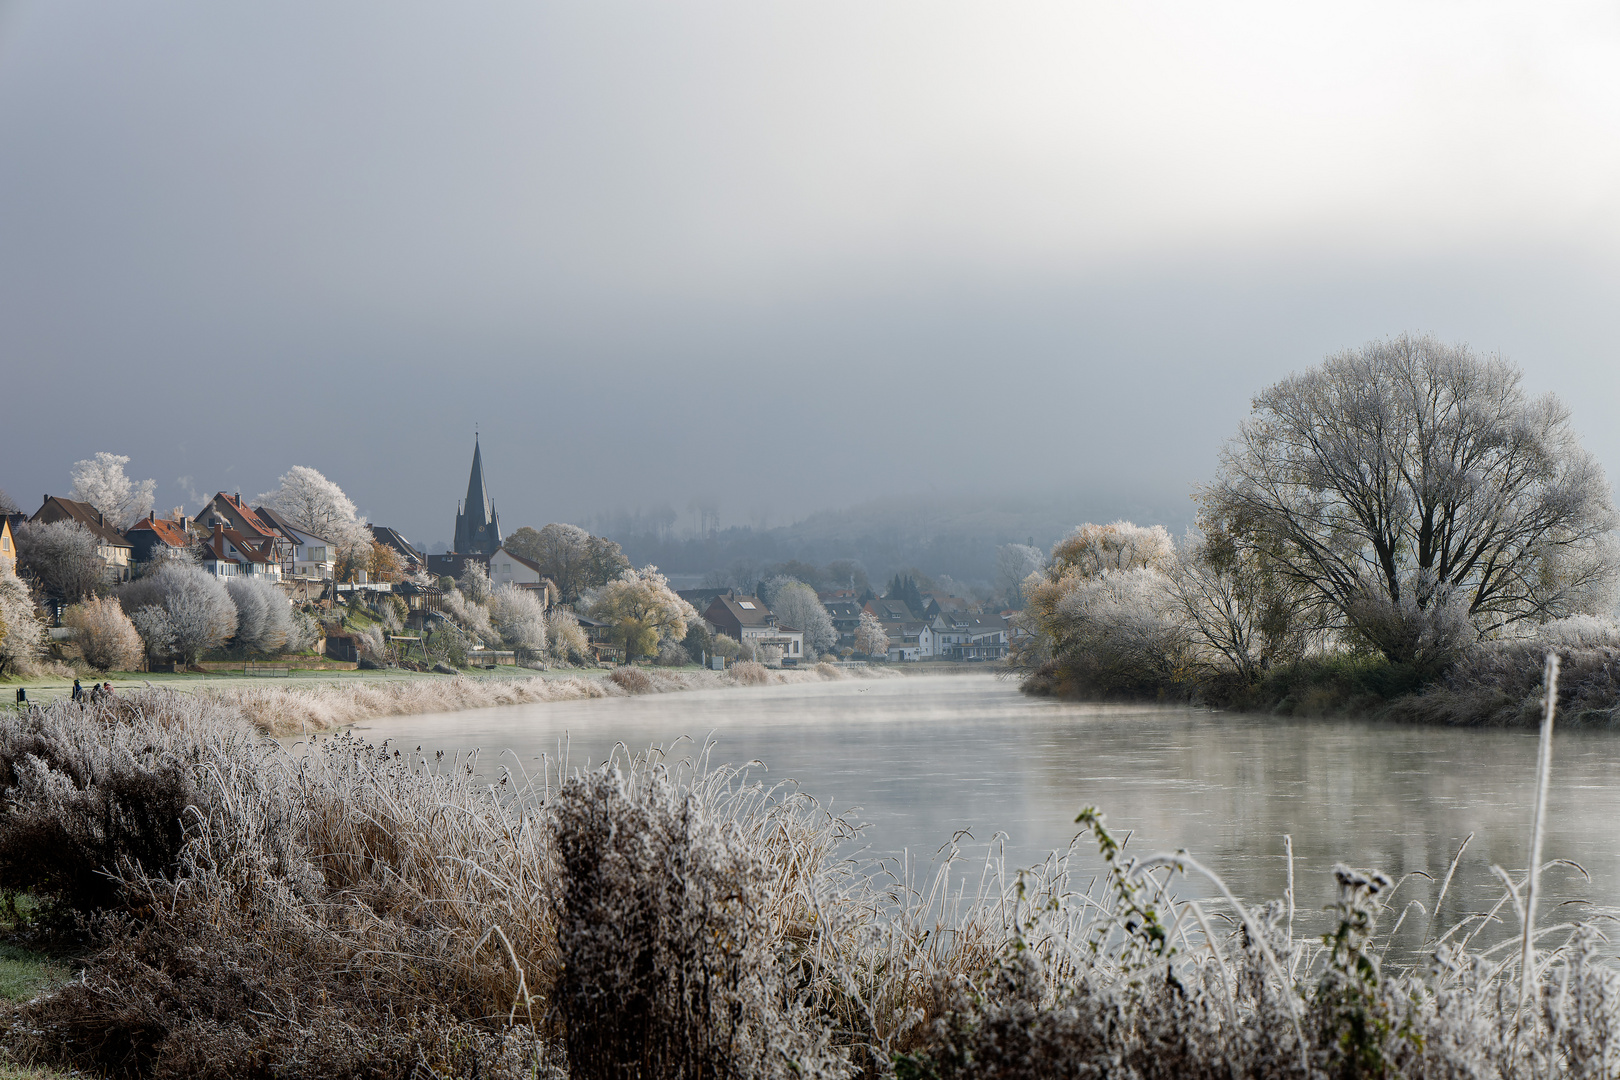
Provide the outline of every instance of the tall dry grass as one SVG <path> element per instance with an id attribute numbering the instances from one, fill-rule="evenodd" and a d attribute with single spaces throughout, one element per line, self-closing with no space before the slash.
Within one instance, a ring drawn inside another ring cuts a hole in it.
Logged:
<path id="1" fill-rule="evenodd" d="M 0 850 L 31 852 L 46 864 L 3 863 L 4 882 L 81 916 L 95 946 L 80 979 L 24 1009 L 7 1037 L 17 1051 L 118 1076 L 625 1077 L 1612 1077 L 1620 1067 L 1620 974 L 1599 959 L 1596 927 L 1535 918 L 1536 873 L 1497 869 L 1506 887 L 1496 909 L 1440 929 L 1383 874 L 1340 866 L 1331 930 L 1321 938 L 1296 932 L 1292 886 L 1281 900 L 1250 907 L 1186 852 L 1135 858 L 1092 809 L 1079 818 L 1108 868 L 1098 876 L 1067 851 L 1023 871 L 950 853 L 934 867 L 860 867 L 845 856 L 856 830 L 799 791 L 761 785 L 735 769 L 650 755 L 583 772 L 477 780 L 476 762 L 324 735 L 291 748 L 256 738 L 239 710 L 173 693 L 149 693 L 83 712 L 67 704 L 0 722 Z M 129 833 L 162 841 L 120 848 L 122 833 L 95 833 L 111 806 L 98 790 L 109 769 L 127 776 L 116 805 Z M 1547 693 L 1536 806 L 1551 783 L 1553 693 Z M 1488 948 L 1475 944 L 1482 926 L 1518 913 L 1519 940 Z M 1422 962 L 1401 966 L 1387 959 L 1400 931 L 1422 937 Z M 184 797 L 177 830 L 165 831 L 177 791 Z M 103 834 L 100 846 L 57 841 Z M 1527 866 L 1540 862 L 1537 828 Z"/>

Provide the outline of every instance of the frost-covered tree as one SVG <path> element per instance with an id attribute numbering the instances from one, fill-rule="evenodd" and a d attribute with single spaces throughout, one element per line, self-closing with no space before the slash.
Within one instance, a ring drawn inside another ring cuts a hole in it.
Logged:
<path id="1" fill-rule="evenodd" d="M 221 646 L 235 634 L 237 625 L 236 608 L 225 586 L 214 576 L 197 567 L 169 563 L 154 573 L 131 582 L 118 591 L 118 599 L 142 636 L 149 653 L 155 656 L 175 656 L 190 665 L 202 651 Z"/>
<path id="2" fill-rule="evenodd" d="M 459 589 L 451 589 L 442 595 L 443 610 L 468 637 L 487 646 L 499 645 L 501 638 L 491 622 L 488 608 L 472 600 Z"/>
<path id="3" fill-rule="evenodd" d="M 457 589 L 473 603 L 488 606 L 492 593 L 492 587 L 486 564 L 474 559 L 469 559 L 465 565 L 462 576 L 457 583 Z"/>
<path id="4" fill-rule="evenodd" d="M 857 652 L 874 657 L 886 656 L 889 643 L 888 634 L 879 620 L 869 612 L 863 611 L 854 635 L 854 647 Z"/>
<path id="5" fill-rule="evenodd" d="M 585 595 L 583 602 L 589 615 L 612 625 L 615 643 L 625 646 L 627 662 L 639 656 L 655 654 L 660 641 L 668 637 L 683 638 L 688 620 L 698 617 L 692 606 L 670 589 L 666 578 L 652 564 L 641 569 L 626 571 L 618 578 Z"/>
<path id="6" fill-rule="evenodd" d="M 809 585 L 791 579 L 774 590 L 774 598 L 767 604 L 781 625 L 804 632 L 806 650 L 812 657 L 828 650 L 837 642 L 838 634 L 825 607 Z"/>
<path id="7" fill-rule="evenodd" d="M 320 637 L 320 626 L 316 619 L 309 613 L 295 609 L 291 614 L 289 634 L 283 649 L 288 653 L 302 652 L 312 649 Z"/>
<path id="8" fill-rule="evenodd" d="M 76 630 L 76 641 L 86 662 L 101 670 L 132 670 L 142 661 L 143 643 L 134 625 L 116 600 L 92 598 L 67 609 L 63 616 L 64 624 Z"/>
<path id="9" fill-rule="evenodd" d="M 596 588 L 616 579 L 631 567 L 618 544 L 573 525 L 554 523 L 537 530 L 528 527 L 518 528 L 506 542 L 508 550 L 538 563 L 541 573 L 556 583 L 562 602 L 573 603 L 588 589 Z"/>
<path id="10" fill-rule="evenodd" d="M 77 521 L 63 520 L 49 523 L 23 522 L 15 531 L 20 569 L 36 578 L 46 593 L 67 603 L 74 603 L 93 592 L 104 579 L 106 563 L 99 553 L 99 542 L 93 533 Z"/>
<path id="11" fill-rule="evenodd" d="M 1026 601 L 1023 591 L 1024 583 L 1032 574 L 1038 574 L 1045 566 L 1047 556 L 1038 548 L 1027 545 L 1011 543 L 1000 546 L 997 550 L 994 572 L 994 587 L 998 596 L 1008 608 L 1022 609 Z"/>
<path id="12" fill-rule="evenodd" d="M 1183 618 L 1173 587 L 1173 578 L 1155 568 L 1109 569 L 1095 575 L 1070 575 L 1062 579 L 1062 591 L 1050 605 L 1031 606 L 1039 612 L 1040 628 L 1049 638 L 1056 667 L 1051 674 L 1060 692 L 1075 692 L 1091 696 L 1157 697 L 1169 693 L 1184 694 L 1191 691 L 1195 657 L 1193 639 Z"/>
<path id="13" fill-rule="evenodd" d="M 292 607 L 286 594 L 269 581 L 257 576 L 244 576 L 226 579 L 226 589 L 237 611 L 237 624 L 234 635 L 234 644 L 256 652 L 269 653 L 278 652 L 285 647 L 292 632 Z"/>
<path id="14" fill-rule="evenodd" d="M 26 584 L 7 568 L 0 568 L 0 677 L 31 666 L 42 654 L 46 628 L 36 615 L 34 600 Z"/>
<path id="15" fill-rule="evenodd" d="M 1603 469 L 1578 443 L 1564 406 L 1552 395 L 1531 399 L 1521 387 L 1521 373 L 1504 361 L 1426 337 L 1402 336 L 1331 356 L 1320 366 L 1283 380 L 1254 398 L 1252 416 L 1223 450 L 1219 477 L 1204 494 L 1205 504 L 1303 588 L 1323 624 L 1338 627 L 1398 662 L 1412 662 L 1454 631 L 1459 613 L 1477 639 L 1524 621 L 1536 622 L 1608 608 L 1619 562 L 1611 535 L 1617 520 Z"/>
<path id="16" fill-rule="evenodd" d="M 585 659 L 588 648 L 588 638 L 573 612 L 563 608 L 553 608 L 547 615 L 548 648 L 551 654 L 558 662 L 569 663 Z"/>
<path id="17" fill-rule="evenodd" d="M 491 622 L 508 648 L 513 649 L 520 659 L 529 660 L 540 656 L 545 652 L 547 627 L 545 605 L 531 591 L 520 589 L 510 583 L 504 583 L 492 591 L 489 607 Z"/>
<path id="18" fill-rule="evenodd" d="M 147 515 L 152 510 L 155 483 L 152 478 L 136 483 L 125 475 L 124 468 L 131 460 L 128 456 L 99 451 L 94 458 L 78 461 L 72 467 L 72 499 L 92 505 L 104 515 L 108 523 L 121 530 L 127 528 L 138 519 Z"/>
<path id="19" fill-rule="evenodd" d="M 258 501 L 285 515 L 297 525 L 327 540 L 335 547 L 338 560 L 364 567 L 369 558 L 373 537 L 363 517 L 359 516 L 355 505 L 337 484 L 315 469 L 296 465 L 280 478 L 277 488 L 259 496 Z"/>

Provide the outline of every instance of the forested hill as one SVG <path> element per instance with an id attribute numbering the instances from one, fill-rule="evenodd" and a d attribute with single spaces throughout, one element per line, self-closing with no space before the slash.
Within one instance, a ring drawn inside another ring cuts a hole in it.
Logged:
<path id="1" fill-rule="evenodd" d="M 655 563 L 668 574 L 698 574 L 734 567 L 764 567 L 793 560 L 822 565 L 838 560 L 857 560 L 874 580 L 911 567 L 934 576 L 943 574 L 966 583 L 991 580 L 996 547 L 1008 543 L 1031 543 L 1045 550 L 1082 521 L 1127 518 L 1164 524 L 1177 533 L 1190 523 L 1192 506 L 1131 506 L 1124 500 L 1075 498 L 1068 500 L 883 500 L 840 511 L 822 511 L 788 525 L 764 528 L 742 525 L 711 529 L 702 536 L 667 509 L 603 514 L 593 519 L 591 531 L 618 541 L 634 564 Z"/>

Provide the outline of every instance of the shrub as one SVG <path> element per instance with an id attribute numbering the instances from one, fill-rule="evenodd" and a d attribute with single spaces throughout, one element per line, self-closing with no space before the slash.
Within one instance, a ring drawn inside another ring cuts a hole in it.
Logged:
<path id="1" fill-rule="evenodd" d="M 658 652 L 654 662 L 659 665 L 672 667 L 685 666 L 695 663 L 693 656 L 682 643 L 671 639 L 667 639 L 660 643 Z"/>
<path id="2" fill-rule="evenodd" d="M 728 670 L 735 681 L 742 685 L 767 685 L 770 681 L 770 672 L 763 664 L 749 660 L 734 662 Z"/>
<path id="3" fill-rule="evenodd" d="M 645 672 L 633 667 L 626 666 L 617 668 L 609 674 L 608 679 L 630 694 L 642 694 L 654 692 L 655 686 L 651 677 Z"/>
<path id="4" fill-rule="evenodd" d="M 558 663 L 588 663 L 588 639 L 573 612 L 563 608 L 555 608 L 547 615 L 547 630 L 550 654 Z"/>
<path id="5" fill-rule="evenodd" d="M 233 643 L 243 648 L 262 653 L 276 653 L 285 648 L 293 628 L 292 608 L 287 595 L 265 578 L 254 576 L 227 578 L 224 585 L 237 611 L 237 623 Z"/>
<path id="6" fill-rule="evenodd" d="M 504 583 L 493 590 L 489 604 L 491 622 L 498 631 L 505 645 L 514 650 L 520 660 L 529 660 L 545 654 L 547 628 L 545 606 L 532 592 L 520 589 L 509 583 Z"/>
<path id="7" fill-rule="evenodd" d="M 237 630 L 237 614 L 235 605 L 225 587 L 216 577 L 197 567 L 168 562 L 156 572 L 126 584 L 118 593 L 119 601 L 142 636 L 149 653 L 155 656 L 176 655 L 190 664 L 200 652 L 223 645 Z"/>
<path id="8" fill-rule="evenodd" d="M 63 618 L 64 623 L 77 631 L 77 641 L 86 662 L 101 670 L 129 670 L 139 666 L 143 655 L 143 642 L 134 625 L 116 601 L 108 599 L 92 599 L 68 609 Z"/>
<path id="9" fill-rule="evenodd" d="M 772 868 L 735 822 L 673 783 L 661 768 L 627 779 L 617 769 L 592 772 L 568 782 L 553 803 L 559 872 L 555 904 L 560 971 L 553 1000 L 564 1024 L 570 1076 L 579 1080 L 616 1080 L 624 1076 L 789 1078 L 849 1076 L 847 1059 L 828 1045 L 829 1033 L 814 1014 L 786 990 L 768 944 L 773 937 L 764 900 Z"/>
<path id="10" fill-rule="evenodd" d="M 183 820 L 187 807 L 208 805 L 198 781 L 198 771 L 214 766 L 244 777 L 258 767 L 257 737 L 233 710 L 203 702 L 190 702 L 178 710 L 149 711 L 150 705 L 167 705 L 172 695 L 138 694 L 83 709 L 63 703 L 0 723 L 0 884 L 13 893 L 24 891 L 66 909 L 88 913 L 117 904 L 121 889 L 105 873 L 127 863 L 158 875 L 173 871 L 183 842 Z"/>

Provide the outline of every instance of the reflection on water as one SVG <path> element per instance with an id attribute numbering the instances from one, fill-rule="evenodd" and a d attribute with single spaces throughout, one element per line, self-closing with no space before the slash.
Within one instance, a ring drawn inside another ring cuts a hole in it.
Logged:
<path id="1" fill-rule="evenodd" d="M 975 674 L 724 690 L 534 705 L 380 720 L 367 725 L 367 737 L 450 751 L 481 747 L 486 769 L 507 749 L 533 771 L 566 740 L 573 764 L 601 760 L 619 742 L 634 750 L 713 735 L 716 761 L 764 761 L 772 779 L 790 779 L 836 810 L 859 806 L 874 857 L 908 851 L 925 859 L 964 828 L 981 842 L 1003 832 L 1010 863 L 1026 865 L 1071 842 L 1078 808 L 1095 803 L 1115 827 L 1134 830 L 1131 846 L 1140 853 L 1185 847 L 1251 902 L 1281 896 L 1284 885 L 1283 835 L 1293 835 L 1301 911 L 1329 902 L 1333 862 L 1440 876 L 1465 835 L 1475 833 L 1440 916 L 1445 924 L 1493 902 L 1501 893 L 1488 867 L 1522 868 L 1526 862 L 1536 748 L 1535 733 L 1395 727 L 1349 722 L 1302 722 L 1162 707 L 1071 704 L 1024 698 L 1011 683 Z M 1620 741 L 1608 734 L 1567 732 L 1557 737 L 1545 852 L 1584 865 L 1592 882 L 1561 868 L 1546 874 L 1549 904 L 1586 898 L 1607 911 L 1620 907 L 1620 856 L 1613 827 L 1620 818 Z M 1412 894 L 1428 905 L 1437 888 L 1420 882 Z"/>

